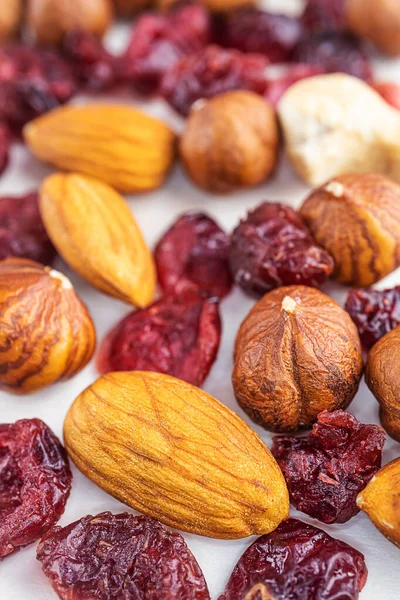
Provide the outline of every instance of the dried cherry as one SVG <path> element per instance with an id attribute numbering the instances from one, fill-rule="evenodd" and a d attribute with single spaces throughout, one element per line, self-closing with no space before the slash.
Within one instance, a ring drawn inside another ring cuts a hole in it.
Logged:
<path id="1" fill-rule="evenodd" d="M 27 258 L 45 264 L 49 264 L 53 259 L 56 252 L 46 232 L 40 215 L 38 201 L 38 194 L 35 192 L 19 197 L 0 197 L 0 260 L 12 257 Z"/>
<path id="2" fill-rule="evenodd" d="M 12 134 L 10 129 L 8 125 L 4 122 L 0 122 L 0 176 L 7 167 L 9 162 L 10 149 L 12 144 Z"/>
<path id="3" fill-rule="evenodd" d="M 260 537 L 248 547 L 235 566 L 224 592 L 218 600 L 356 600 L 366 581 L 368 573 L 363 554 L 341 540 L 333 538 L 318 528 L 295 519 L 288 519 L 280 524 L 276 530 L 269 534 Z"/>
<path id="4" fill-rule="evenodd" d="M 72 476 L 65 451 L 56 437 L 45 423 L 38 419 L 22 419 L 13 424 L 0 424 L 0 559 L 37 540 L 57 522 L 62 514 L 71 489 Z"/>
<path id="5" fill-rule="evenodd" d="M 157 91 L 163 74 L 176 64 L 182 58 L 201 49 L 210 42 L 211 28 L 209 17 L 207 11 L 199 5 L 190 5 L 179 8 L 170 14 L 150 13 L 145 14 L 137 20 L 132 38 L 126 51 L 119 61 L 119 71 L 122 79 L 132 82 L 137 90 L 146 94 Z"/>
<path id="6" fill-rule="evenodd" d="M 147 308 L 130 313 L 111 330 L 103 341 L 99 352 L 97 365 L 100 372 L 141 370 L 159 372 L 171 375 L 195 385 L 200 386 L 208 374 L 218 352 L 221 333 L 221 325 L 219 313 L 219 303 L 217 298 L 204 298 L 192 291 L 175 295 L 166 296 Z"/>
<path id="7" fill-rule="evenodd" d="M 230 254 L 230 266 L 235 282 L 248 292 L 257 295 L 261 295 L 279 286 L 296 284 L 317 287 L 321 285 L 332 272 L 334 264 L 332 259 L 327 252 L 315 244 L 310 234 L 297 213 L 291 208 L 278 203 L 264 202 L 251 212 L 241 221 L 232 234 Z"/>
<path id="8" fill-rule="evenodd" d="M 362 424 L 351 414 L 339 410 L 331 413 L 324 411 L 318 415 L 318 421 L 306 437 L 284 436 L 275 436 L 273 442 L 272 451 L 286 479 L 292 504 L 299 510 L 325 523 L 344 523 L 359 512 L 356 502 L 357 495 L 364 488 L 381 466 L 381 456 L 386 437 L 384 430 L 379 426 Z"/>
<path id="9" fill-rule="evenodd" d="M 267 77 L 265 87 L 264 96 L 272 106 L 276 107 L 280 99 L 290 86 L 303 79 L 322 74 L 326 72 L 322 67 L 305 64 L 295 64 L 289 66 L 286 70 L 284 74 L 279 77 L 271 78 Z"/>
<path id="10" fill-rule="evenodd" d="M 181 60 L 165 74 L 161 82 L 160 93 L 178 113 L 187 116 L 193 103 L 202 98 L 210 98 L 216 95 L 230 90 L 241 89 L 253 91 L 262 95 L 265 87 L 265 70 L 268 64 L 268 60 L 260 54 L 244 54 L 237 50 L 225 49 L 215 45 L 211 45 Z"/>
<path id="11" fill-rule="evenodd" d="M 400 285 L 390 289 L 381 290 L 369 289 L 355 289 L 350 291 L 346 301 L 345 308 L 349 313 L 352 319 L 356 324 L 360 337 L 363 346 L 368 350 L 382 337 L 387 333 L 400 324 Z"/>
<path id="12" fill-rule="evenodd" d="M 345 4 L 346 0 L 308 0 L 302 15 L 302 21 L 308 30 L 316 31 L 337 30 L 341 30 L 345 29 Z"/>
<path id="13" fill-rule="evenodd" d="M 230 238 L 217 224 L 213 219 L 202 213 L 181 215 L 162 237 L 156 246 L 155 255 L 159 283 L 164 293 L 178 293 L 186 289 L 194 289 L 205 293 L 210 296 L 216 296 L 221 299 L 230 292 L 232 284 L 228 260 L 229 254 Z"/>

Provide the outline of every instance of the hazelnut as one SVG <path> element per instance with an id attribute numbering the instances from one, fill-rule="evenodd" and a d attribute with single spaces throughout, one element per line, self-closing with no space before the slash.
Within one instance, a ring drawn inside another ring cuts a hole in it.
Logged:
<path id="1" fill-rule="evenodd" d="M 300 209 L 300 214 L 318 245 L 322 246 L 333 258 L 335 263 L 334 277 L 340 282 L 360 287 L 368 286 L 378 281 L 400 265 L 400 186 L 384 176 L 376 174 L 361 175 L 349 174 L 335 178 L 311 193 Z"/>
<path id="2" fill-rule="evenodd" d="M 366 366 L 366 383 L 380 404 L 380 417 L 382 425 L 389 434 L 393 438 L 400 442 L 400 364 L 399 360 L 400 354 L 400 326 L 398 326 L 385 335 L 373 346 L 368 355 Z"/>
<path id="3" fill-rule="evenodd" d="M 190 176 L 199 187 L 216 192 L 223 192 L 238 187 L 255 185 L 266 179 L 271 173 L 277 161 L 279 134 L 274 111 L 266 101 L 255 93 L 246 91 L 231 91 L 195 104 L 186 123 L 186 127 L 180 142 L 180 153 L 185 166 Z"/>
<path id="4" fill-rule="evenodd" d="M 269 430 L 281 432 L 294 431 L 311 426 L 322 410 L 346 409 L 357 391 L 363 368 L 360 342 L 357 330 L 349 315 L 333 300 L 318 290 L 303 286 L 286 286 L 269 292 L 254 306 L 240 327 L 235 344 L 233 380 L 234 392 L 239 403 L 252 419 Z"/>
<path id="5" fill-rule="evenodd" d="M 0 389 L 19 394 L 34 392 L 57 381 L 68 379 L 80 371 L 91 358 L 95 347 L 95 329 L 88 311 L 75 292 L 71 283 L 63 274 L 30 260 L 11 258 L 0 262 Z"/>
<path id="6" fill-rule="evenodd" d="M 368 38 L 378 49 L 387 54 L 394 56 L 400 56 L 400 13 L 399 0 L 346 0 L 345 7 L 345 19 L 347 27 L 357 35 Z"/>
<path id="7" fill-rule="evenodd" d="M 0 9 L 0 40 L 2 41 L 11 38 L 17 33 L 21 23 L 22 17 L 22 0 L 7 0 L 2 3 Z"/>
<path id="8" fill-rule="evenodd" d="M 378 471 L 363 491 L 358 494 L 357 501 L 358 507 L 365 512 L 379 531 L 393 543 L 400 547 L 400 514 L 399 510 L 400 500 L 400 458 L 397 458 L 386 465 Z"/>
<path id="9" fill-rule="evenodd" d="M 111 0 L 28 0 L 27 9 L 27 23 L 29 31 L 37 42 L 44 44 L 57 44 L 61 42 L 65 33 L 73 29 L 81 29 L 86 30 L 98 36 L 102 36 L 111 24 L 113 14 Z"/>

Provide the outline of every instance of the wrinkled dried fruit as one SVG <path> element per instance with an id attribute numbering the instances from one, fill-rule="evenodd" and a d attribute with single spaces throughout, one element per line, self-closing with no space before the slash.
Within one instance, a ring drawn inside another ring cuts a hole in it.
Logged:
<path id="1" fill-rule="evenodd" d="M 383 290 L 367 289 L 359 289 L 351 290 L 346 301 L 345 308 L 357 326 L 361 341 L 365 349 L 369 350 L 377 341 L 387 333 L 400 324 L 400 286 L 396 286 L 395 288 Z"/>
<path id="2" fill-rule="evenodd" d="M 23 547 L 36 541 L 58 521 L 63 512 L 70 492 L 72 477 L 66 454 L 58 439 L 48 427 L 40 419 L 22 419 L 13 424 L 0 424 L 0 560 Z"/>
<path id="3" fill-rule="evenodd" d="M 0 175 L 4 172 L 7 167 L 9 162 L 10 150 L 12 143 L 12 136 L 11 131 L 9 127 L 6 123 L 0 121 Z"/>
<path id="4" fill-rule="evenodd" d="M 37 550 L 37 558 L 42 564 L 43 571 L 49 579 L 55 591 L 62 600 L 80 600 L 92 598 L 100 599 L 129 600 L 139 599 L 148 600 L 209 600 L 210 596 L 203 574 L 196 560 L 179 533 L 170 531 L 159 522 L 147 517 L 123 513 L 114 515 L 108 511 L 94 516 L 89 515 L 65 527 L 54 527 L 41 541 Z"/>
<path id="5" fill-rule="evenodd" d="M 340 30 L 344 29 L 346 24 L 345 21 L 345 5 L 347 0 L 308 0 L 302 15 L 302 20 L 304 24 L 309 30 L 316 31 L 321 31 Z"/>
<path id="6" fill-rule="evenodd" d="M 325 73 L 324 69 L 318 66 L 306 64 L 295 64 L 293 65 L 289 65 L 283 74 L 278 77 L 270 77 L 267 75 L 265 83 L 265 88 L 263 95 L 270 103 L 274 107 L 276 107 L 280 99 L 290 86 L 303 79 Z"/>
<path id="7" fill-rule="evenodd" d="M 366 583 L 368 573 L 363 554 L 342 541 L 331 537 L 324 531 L 295 519 L 287 519 L 276 530 L 257 539 L 244 553 L 234 569 L 224 592 L 218 600 L 337 600 L 357 600 L 360 592 Z"/>
<path id="8" fill-rule="evenodd" d="M 247 90 L 262 94 L 265 87 L 265 71 L 268 61 L 264 56 L 257 54 L 245 54 L 235 50 L 224 49 L 217 46 L 208 46 L 200 51 L 180 60 L 177 64 L 166 73 L 161 82 L 160 93 L 178 113 L 187 116 L 193 103 L 202 98 L 207 99 L 227 91 L 240 89 Z"/>
<path id="9" fill-rule="evenodd" d="M 262 295 L 274 288 L 284 285 L 299 284 L 317 287 L 322 284 L 333 271 L 333 260 L 323 249 L 317 246 L 296 212 L 291 208 L 281 204 L 264 202 L 251 212 L 241 221 L 232 234 L 230 254 L 230 267 L 236 283 L 249 293 L 256 295 Z"/>
<path id="10" fill-rule="evenodd" d="M 108 333 L 101 346 L 97 363 L 99 372 L 103 374 L 112 371 L 153 371 L 168 374 L 198 386 L 202 385 L 216 359 L 221 335 L 221 323 L 217 298 L 203 299 L 191 291 L 174 296 L 166 296 L 145 310 L 137 311 L 129 314 Z"/>
<path id="11" fill-rule="evenodd" d="M 235 342 L 235 363 L 232 379 L 236 397 L 242 407 L 254 421 L 273 431 L 294 431 L 312 426 L 320 412 L 346 408 L 356 394 L 361 376 L 363 365 L 360 343 L 357 330 L 349 315 L 333 300 L 318 290 L 302 286 L 281 287 L 266 294 L 252 309 L 241 325 Z"/>
<path id="12" fill-rule="evenodd" d="M 400 85 L 393 82 L 377 82 L 373 84 L 373 88 L 377 91 L 388 104 L 397 109 L 400 110 Z"/>
<path id="13" fill-rule="evenodd" d="M 221 299 L 231 291 L 232 283 L 228 262 L 230 238 L 217 224 L 213 219 L 203 213 L 190 213 L 180 216 L 164 234 L 157 244 L 154 255 L 157 268 L 159 283 L 163 292 L 167 294 L 174 293 L 178 294 L 187 289 L 197 290 L 209 296 L 215 296 Z"/>
<path id="14" fill-rule="evenodd" d="M 384 430 L 376 425 L 363 425 L 351 414 L 339 410 L 331 413 L 325 411 L 319 414 L 317 423 L 313 427 L 312 432 L 305 437 L 281 436 L 274 437 L 272 451 L 282 471 L 288 486 L 291 502 L 295 508 L 325 523 L 344 523 L 359 512 L 356 502 L 357 494 L 363 489 L 380 467 L 382 450 L 386 437 Z"/>
<path id="15" fill-rule="evenodd" d="M 120 62 L 120 74 L 121 78 L 132 82 L 139 91 L 146 94 L 157 91 L 163 74 L 173 67 L 180 59 L 200 50 L 208 44 L 211 36 L 209 16 L 205 9 L 197 4 L 180 8 L 169 14 L 151 13 L 140 16 L 135 26 L 133 36 L 125 53 Z"/>
<path id="16" fill-rule="evenodd" d="M 252 429 L 236 414 L 199 388 L 172 377 L 159 373 L 133 371 L 106 374 L 83 391 L 70 408 L 64 423 L 64 437 L 68 453 L 81 471 L 106 491 L 132 507 L 173 527 L 201 535 L 224 539 L 230 539 L 272 531 L 289 513 L 288 494 L 282 473 L 267 447 Z"/>
<path id="17" fill-rule="evenodd" d="M 55 250 L 45 230 L 39 211 L 38 198 L 37 192 L 18 197 L 0 197 L 0 260 L 12 257 L 27 258 L 45 264 L 50 264 L 55 255 Z"/>

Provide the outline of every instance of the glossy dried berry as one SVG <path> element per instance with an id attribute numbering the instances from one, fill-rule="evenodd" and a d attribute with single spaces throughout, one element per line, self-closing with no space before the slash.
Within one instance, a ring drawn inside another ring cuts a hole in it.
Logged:
<path id="1" fill-rule="evenodd" d="M 193 103 L 202 98 L 210 98 L 227 91 L 239 89 L 251 91 L 262 94 L 265 87 L 265 70 L 268 64 L 268 60 L 260 54 L 244 54 L 236 50 L 225 49 L 212 45 L 188 57 L 181 60 L 171 69 L 164 76 L 161 83 L 160 93 L 176 111 L 185 116 L 188 114 Z"/>
<path id="2" fill-rule="evenodd" d="M 339 410 L 331 413 L 324 411 L 318 415 L 318 421 L 313 427 L 312 432 L 305 437 L 285 436 L 276 436 L 273 441 L 272 451 L 286 479 L 292 504 L 299 510 L 325 523 L 344 523 L 359 512 L 356 502 L 357 495 L 364 488 L 381 466 L 381 456 L 386 437 L 384 430 L 376 425 L 363 425 L 351 414 Z"/>
<path id="3" fill-rule="evenodd" d="M 348 311 L 358 330 L 362 344 L 368 351 L 380 338 L 400 324 L 400 285 L 390 289 L 381 290 L 369 289 L 357 289 L 351 290 L 346 300 L 345 309 Z"/>
<path id="4" fill-rule="evenodd" d="M 148 13 L 140 17 L 135 25 L 133 36 L 125 53 L 120 61 L 119 71 L 122 79 L 132 82 L 137 90 L 146 94 L 157 91 L 162 76 L 181 59 L 201 49 L 210 42 L 211 28 L 208 14 L 204 8 L 198 5 L 193 5 L 180 8 L 170 14 Z"/>
<path id="5" fill-rule="evenodd" d="M 314 31 L 343 30 L 345 27 L 345 2 L 348 0 L 308 0 L 302 15 L 302 22 L 308 30 Z"/>
<path id="6" fill-rule="evenodd" d="M 155 255 L 159 283 L 164 293 L 180 293 L 184 290 L 189 289 L 197 290 L 211 296 L 222 298 L 230 292 L 232 284 L 228 260 L 229 254 L 230 238 L 217 224 L 213 219 L 202 213 L 183 215 L 174 223 L 162 237 L 156 246 Z"/>
<path id="7" fill-rule="evenodd" d="M 54 527 L 44 538 L 39 545 L 36 558 L 42 563 L 42 568 L 59 597 L 64 600 L 210 600 L 210 596 L 200 567 L 180 534 L 169 530 L 159 522 L 147 517 L 124 513 L 113 515 L 109 511 L 93 516 L 87 516 L 65 527 Z"/>
<path id="8" fill-rule="evenodd" d="M 99 372 L 103 374 L 112 371 L 153 371 L 171 375 L 200 387 L 208 374 L 218 352 L 221 333 L 221 325 L 219 313 L 219 304 L 217 298 L 203 298 L 191 291 L 174 296 L 166 296 L 149 307 L 129 314 L 112 329 L 103 341 L 99 353 L 97 365 Z"/>
<path id="9" fill-rule="evenodd" d="M 55 256 L 56 252 L 46 232 L 40 215 L 38 203 L 38 195 L 37 192 L 19 197 L 0 197 L 0 261 L 10 257 L 26 258 L 49 265 Z"/>
<path id="10" fill-rule="evenodd" d="M 260 537 L 244 552 L 233 571 L 225 590 L 218 600 L 357 600 L 367 578 L 367 569 L 362 553 L 340 540 L 333 538 L 320 529 L 295 519 L 288 519 L 279 525 L 277 529 L 271 533 Z"/>
<path id="11" fill-rule="evenodd" d="M 264 96 L 272 106 L 276 107 L 280 99 L 290 86 L 303 79 L 326 73 L 324 69 L 318 66 L 303 64 L 295 64 L 289 66 L 283 75 L 273 78 L 267 76 L 265 86 Z"/>
<path id="12" fill-rule="evenodd" d="M 310 234 L 298 215 L 292 208 L 281 204 L 264 202 L 248 214 L 235 229 L 231 237 L 230 266 L 235 282 L 246 291 L 255 295 L 262 295 L 276 287 L 295 284 L 319 287 L 333 271 L 333 261 L 327 252 L 315 244 Z"/>
<path id="13" fill-rule="evenodd" d="M 5 122 L 0 122 L 0 175 L 4 172 L 8 165 L 9 161 L 10 150 L 12 143 L 12 134 L 10 129 Z"/>
<path id="14" fill-rule="evenodd" d="M 0 424 L 0 560 L 8 555 L 37 540 L 57 522 L 62 514 L 71 489 L 72 474 L 69 468 L 67 456 L 59 441 L 49 428 L 40 419 L 24 419 L 12 424 Z"/>

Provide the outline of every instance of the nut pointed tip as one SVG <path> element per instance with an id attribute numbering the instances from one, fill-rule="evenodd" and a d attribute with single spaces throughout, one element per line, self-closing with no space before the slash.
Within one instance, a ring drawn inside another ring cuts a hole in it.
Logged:
<path id="1" fill-rule="evenodd" d="M 296 311 L 297 303 L 294 299 L 289 296 L 285 296 L 282 301 L 282 310 L 288 313 L 292 314 Z"/>

